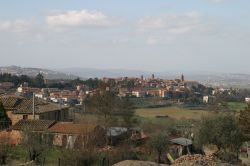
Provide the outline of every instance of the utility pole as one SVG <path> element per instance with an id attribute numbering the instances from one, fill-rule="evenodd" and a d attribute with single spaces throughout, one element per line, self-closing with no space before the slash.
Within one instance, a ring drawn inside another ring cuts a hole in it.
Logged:
<path id="1" fill-rule="evenodd" d="M 33 120 L 35 120 L 35 94 L 33 92 Z"/>

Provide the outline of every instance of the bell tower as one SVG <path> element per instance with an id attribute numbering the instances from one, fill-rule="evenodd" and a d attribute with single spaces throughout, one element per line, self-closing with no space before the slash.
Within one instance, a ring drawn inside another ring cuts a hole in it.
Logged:
<path id="1" fill-rule="evenodd" d="M 184 82 L 185 80 L 184 79 L 184 75 L 182 73 L 181 77 L 181 81 Z"/>

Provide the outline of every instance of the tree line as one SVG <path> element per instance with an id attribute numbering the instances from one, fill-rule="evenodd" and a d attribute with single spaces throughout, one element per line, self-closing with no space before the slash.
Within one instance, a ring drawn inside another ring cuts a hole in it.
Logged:
<path id="1" fill-rule="evenodd" d="M 82 80 L 79 78 L 72 80 L 51 80 L 48 82 L 46 82 L 44 76 L 40 73 L 35 76 L 36 77 L 32 77 L 25 75 L 19 75 L 21 76 L 14 75 L 7 73 L 0 73 L 0 82 L 9 82 L 13 83 L 15 87 L 16 87 L 24 83 L 27 83 L 30 87 L 43 88 L 49 88 L 68 89 L 74 89 L 76 85 L 83 84 L 87 86 L 91 89 L 94 89 L 98 87 L 101 81 L 97 78 L 91 78 L 86 80 Z"/>

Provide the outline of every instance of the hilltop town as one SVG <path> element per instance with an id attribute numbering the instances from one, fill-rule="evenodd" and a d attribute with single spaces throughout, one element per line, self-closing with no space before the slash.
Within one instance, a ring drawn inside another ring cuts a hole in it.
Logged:
<path id="1" fill-rule="evenodd" d="M 0 87 L 1 91 L 0 102 L 1 120 L 0 143 L 1 147 L 2 163 L 41 163 L 46 164 L 46 159 L 51 160 L 47 164 L 67 165 L 76 162 L 89 162 L 98 165 L 110 165 L 106 162 L 122 164 L 131 159 L 142 160 L 142 157 L 155 162 L 176 165 L 184 162 L 188 162 L 206 165 L 213 165 L 220 163 L 238 163 L 239 158 L 233 154 L 231 160 L 222 157 L 229 154 L 218 155 L 216 148 L 220 148 L 216 141 L 212 144 L 214 148 L 207 146 L 206 141 L 211 142 L 214 138 L 204 138 L 204 134 L 210 133 L 201 127 L 208 125 L 206 121 L 214 121 L 214 126 L 222 118 L 226 122 L 235 124 L 236 140 L 225 140 L 232 147 L 242 145 L 241 134 L 235 120 L 232 116 L 237 112 L 244 109 L 249 101 L 250 91 L 243 89 L 228 89 L 221 87 L 207 87 L 196 81 L 187 80 L 183 74 L 178 78 L 169 80 L 158 78 L 153 74 L 147 78 L 141 77 L 98 78 L 83 80 L 78 78 L 73 80 L 46 80 L 40 72 L 35 78 L 23 75 L 19 76 L 3 73 L 0 76 Z M 243 155 L 249 152 L 243 145 L 240 149 Z M 225 130 L 224 124 L 220 124 L 222 128 L 218 128 L 218 133 Z M 95 155 L 105 155 L 113 155 L 113 159 L 107 156 L 99 158 Z M 58 157 L 47 156 L 45 152 L 52 153 Z M 25 157 L 26 152 L 21 152 L 20 149 L 27 150 L 29 158 Z M 15 152 L 20 157 L 15 158 L 11 157 Z M 85 154 L 87 158 L 81 158 L 79 154 Z M 155 154 L 157 158 L 149 159 Z M 200 148 L 206 144 L 205 150 Z M 75 159 L 69 159 L 73 154 Z M 215 151 L 212 154 L 206 151 Z"/>
<path id="2" fill-rule="evenodd" d="M 169 80 L 157 78 L 156 79 L 153 73 L 150 78 L 145 78 L 142 76 L 138 78 L 134 77 L 105 78 L 99 79 L 90 79 L 85 81 L 81 81 L 80 79 L 73 80 L 72 85 L 67 85 L 71 82 L 63 81 L 56 81 L 59 83 L 48 83 L 53 81 L 48 80 L 41 78 L 44 82 L 44 87 L 32 87 L 28 82 L 24 82 L 16 86 L 12 82 L 2 82 L 0 85 L 1 89 L 13 89 L 15 86 L 17 90 L 12 92 L 13 95 L 26 97 L 30 97 L 34 94 L 38 98 L 43 100 L 48 101 L 65 105 L 75 104 L 76 105 L 82 105 L 86 97 L 95 95 L 100 92 L 100 88 L 97 84 L 102 84 L 101 87 L 106 86 L 106 91 L 111 91 L 120 97 L 133 98 L 141 98 L 156 97 L 164 99 L 175 99 L 181 102 L 188 98 L 192 97 L 196 97 L 200 99 L 206 96 L 212 95 L 212 88 L 208 88 L 196 81 L 189 81 L 184 79 L 184 75 L 177 79 Z M 208 102 L 208 99 L 205 101 Z M 46 88 L 45 83 L 47 86 Z"/>

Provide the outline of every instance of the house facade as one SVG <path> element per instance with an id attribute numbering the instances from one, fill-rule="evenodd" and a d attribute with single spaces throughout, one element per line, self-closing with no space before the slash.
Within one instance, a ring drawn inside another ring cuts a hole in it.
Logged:
<path id="1" fill-rule="evenodd" d="M 53 135 L 53 145 L 60 147 L 62 147 L 68 149 L 78 149 L 85 148 L 89 146 L 100 146 L 104 144 L 105 139 L 104 138 L 105 134 L 104 129 L 99 126 L 94 124 L 80 123 L 77 124 L 72 122 L 58 122 L 47 130 L 47 131 Z"/>
<path id="2" fill-rule="evenodd" d="M 9 118 L 11 119 L 12 125 L 14 125 L 19 121 L 23 119 L 26 120 L 32 119 L 43 120 L 68 121 L 69 119 L 69 111 L 68 107 L 67 107 L 52 103 L 48 103 L 48 102 L 36 99 L 35 101 L 34 108 L 34 112 L 33 109 L 33 101 L 34 100 L 18 96 L 4 95 L 0 97 L 0 102 L 2 102 L 5 110 Z"/>

